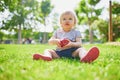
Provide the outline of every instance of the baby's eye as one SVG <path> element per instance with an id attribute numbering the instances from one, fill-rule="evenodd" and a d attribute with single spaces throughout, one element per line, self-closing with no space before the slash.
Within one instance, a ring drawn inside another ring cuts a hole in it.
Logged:
<path id="1" fill-rule="evenodd" d="M 64 17 L 63 20 L 66 20 Z"/>
<path id="2" fill-rule="evenodd" d="M 69 20 L 72 20 L 72 18 L 69 18 Z"/>

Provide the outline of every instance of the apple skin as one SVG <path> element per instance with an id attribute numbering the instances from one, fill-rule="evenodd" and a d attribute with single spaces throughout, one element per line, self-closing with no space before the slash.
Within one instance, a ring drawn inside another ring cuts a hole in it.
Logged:
<path id="1" fill-rule="evenodd" d="M 63 47 L 69 43 L 69 40 L 67 39 L 62 39 L 60 42 L 61 47 Z"/>

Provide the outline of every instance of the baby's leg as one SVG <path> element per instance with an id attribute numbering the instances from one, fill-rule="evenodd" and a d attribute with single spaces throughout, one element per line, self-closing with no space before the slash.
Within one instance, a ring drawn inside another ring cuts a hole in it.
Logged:
<path id="1" fill-rule="evenodd" d="M 87 51 L 86 52 L 85 48 L 81 47 L 82 48 L 79 48 L 71 54 L 73 55 L 71 56 L 75 57 L 79 57 L 80 59 L 83 58 Z"/>
<path id="2" fill-rule="evenodd" d="M 54 59 L 56 58 L 60 58 L 55 51 L 50 49 L 46 49 L 44 52 L 44 56 L 46 56 L 50 57 Z"/>
<path id="3" fill-rule="evenodd" d="M 86 54 L 82 57 L 80 61 L 83 62 L 90 63 L 97 59 L 99 55 L 99 49 L 96 47 L 92 47 L 92 48 L 88 50 Z"/>
<path id="4" fill-rule="evenodd" d="M 51 61 L 53 57 L 53 60 L 55 58 L 59 58 L 59 57 L 54 50 L 47 49 L 45 50 L 43 56 L 42 54 L 38 54 L 38 53 L 33 55 L 33 59 L 36 60 L 38 60 Z"/>
<path id="5" fill-rule="evenodd" d="M 96 47 L 92 47 L 91 49 L 87 51 L 83 48 L 78 48 L 74 53 L 73 51 L 73 55 L 72 53 L 73 57 L 75 57 L 79 56 L 81 62 L 91 63 L 92 62 L 97 59 L 97 58 L 99 55 L 99 49 Z"/>

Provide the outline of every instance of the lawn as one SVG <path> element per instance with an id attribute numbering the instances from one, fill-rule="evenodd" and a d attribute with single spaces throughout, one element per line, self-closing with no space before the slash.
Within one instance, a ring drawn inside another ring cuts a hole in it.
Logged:
<path id="1" fill-rule="evenodd" d="M 46 44 L 44 45 L 41 44 L 37 45 L 15 45 L 9 44 L 11 45 L 0 44 L 0 80 L 120 80 L 120 46 L 116 46 L 104 44 L 94 44 L 84 45 L 85 48 L 88 49 L 93 46 L 97 46 L 100 50 L 100 55 L 98 59 L 92 63 L 90 64 L 86 63 L 82 63 L 77 59 L 56 59 L 52 61 L 48 62 L 40 60 L 38 61 L 36 61 L 32 59 L 32 55 L 35 53 L 42 53 L 46 48 L 50 48 L 51 49 L 56 47 L 54 46 L 50 46 Z"/>

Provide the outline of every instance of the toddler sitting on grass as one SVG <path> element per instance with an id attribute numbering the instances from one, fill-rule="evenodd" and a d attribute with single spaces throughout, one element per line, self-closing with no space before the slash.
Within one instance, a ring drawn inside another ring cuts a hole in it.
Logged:
<path id="1" fill-rule="evenodd" d="M 80 62 L 90 63 L 97 59 L 99 55 L 99 49 L 97 47 L 93 47 L 87 51 L 82 47 L 82 44 L 81 35 L 80 31 L 76 30 L 75 27 L 75 26 L 77 22 L 77 18 L 74 12 L 70 11 L 65 11 L 65 12 L 61 14 L 60 19 L 61 28 L 57 29 L 53 34 L 53 36 L 49 39 L 48 43 L 51 45 L 55 45 L 57 46 L 56 50 L 48 49 L 47 48 L 44 52 L 44 54 L 37 54 L 37 53 L 33 55 L 33 59 L 35 60 L 39 60 L 50 61 L 54 59 L 63 57 L 68 58 L 74 58 L 78 57 L 80 58 Z"/>

